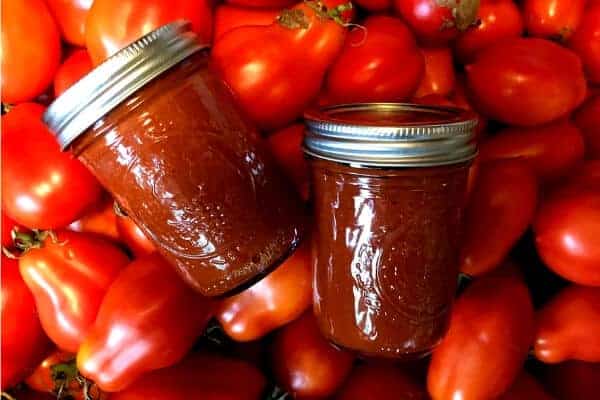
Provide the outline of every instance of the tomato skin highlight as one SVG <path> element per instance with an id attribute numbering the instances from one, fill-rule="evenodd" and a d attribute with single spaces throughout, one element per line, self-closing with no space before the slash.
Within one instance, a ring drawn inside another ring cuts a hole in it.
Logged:
<path id="1" fill-rule="evenodd" d="M 541 258 L 548 267 L 556 273 L 569 281 L 583 285 L 600 286 L 600 189 L 590 178 L 588 186 L 575 183 L 559 189 L 556 193 L 543 201 L 537 213 L 534 224 L 535 240 L 537 251 Z"/>
<path id="2" fill-rule="evenodd" d="M 6 0 L 1 2 L 1 47 L 0 51 L 1 77 L 1 99 L 3 103 L 18 103 L 29 101 L 42 94 L 49 86 L 60 63 L 61 51 L 60 34 L 57 26 L 44 0 Z"/>
<path id="3" fill-rule="evenodd" d="M 586 0 L 524 0 L 523 13 L 527 32 L 532 36 L 548 38 L 549 39 L 558 39 L 564 41 L 572 35 L 579 25 L 583 15 L 586 4 Z"/>
<path id="4" fill-rule="evenodd" d="M 81 345 L 77 354 L 77 365 L 81 374 L 96 383 L 102 391 L 113 392 L 124 390 L 143 374 L 157 369 L 169 367 L 180 361 L 191 348 L 195 340 L 202 332 L 212 314 L 213 302 L 209 299 L 202 297 L 184 284 L 172 267 L 156 254 L 137 259 L 126 266 L 110 287 L 102 302 L 95 322 Z"/>
<path id="5" fill-rule="evenodd" d="M 517 376 L 525 360 L 533 335 L 533 308 L 527 287 L 515 273 L 504 271 L 479 278 L 470 285 L 457 300 L 453 309 L 448 333 L 437 348 L 433 351 L 427 379 L 429 393 L 433 400 L 474 399 L 478 400 L 495 398 L 508 389 Z"/>
<path id="6" fill-rule="evenodd" d="M 359 30 L 350 31 L 346 39 L 342 52 L 331 67 L 326 79 L 327 92 L 331 102 L 336 103 L 356 102 L 401 101 L 410 98 L 416 91 L 425 73 L 425 67 L 424 58 L 417 46 L 413 35 L 405 23 L 398 18 L 387 16 L 370 16 L 363 22 L 366 32 Z M 397 70 L 403 70 L 400 75 Z"/>
<path id="7" fill-rule="evenodd" d="M 46 333 L 59 348 L 72 353 L 76 352 L 95 319 L 102 300 L 108 288 L 122 269 L 130 261 L 125 253 L 112 243 L 98 237 L 83 233 L 64 231 L 58 231 L 55 238 L 49 236 L 44 239 L 40 248 L 32 248 L 21 255 L 19 259 L 19 268 L 24 280 L 34 296 L 42 325 Z"/>
<path id="8" fill-rule="evenodd" d="M 281 265 L 274 271 L 257 283 L 241 293 L 223 300 L 217 309 L 216 316 L 226 333 L 236 341 L 249 341 L 259 339 L 269 332 L 286 324 L 297 318 L 310 306 L 312 299 L 312 274 L 308 247 L 305 243 L 299 248 Z"/>
<path id="9" fill-rule="evenodd" d="M 17 261 L 2 255 L 0 270 L 1 274 L 1 347 L 1 388 L 5 390 L 13 386 L 29 375 L 44 358 L 51 348 L 50 343 L 43 330 L 39 320 L 34 298 L 22 279 Z"/>
<path id="10" fill-rule="evenodd" d="M 285 326 L 277 333 L 272 345 L 272 357 L 271 364 L 274 375 L 278 383 L 294 396 L 302 398 L 307 397 L 327 397 L 332 395 L 342 384 L 351 370 L 354 359 L 353 355 L 345 350 L 335 348 L 322 336 L 312 311 L 308 311 L 296 320 Z"/>
<path id="11" fill-rule="evenodd" d="M 448 48 L 422 48 L 421 50 L 424 56 L 425 64 L 425 74 L 415 94 L 416 97 L 420 97 L 433 94 L 445 96 L 449 95 L 454 89 L 456 78 L 455 79 L 452 51 Z"/>
<path id="12" fill-rule="evenodd" d="M 512 38 L 501 42 L 478 53 L 473 63 L 465 66 L 467 74 L 467 84 L 470 96 L 476 109 L 488 117 L 508 124 L 522 126 L 533 126 L 547 123 L 567 115 L 584 101 L 586 90 L 586 84 L 581 61 L 575 53 L 551 41 L 537 38 Z"/>
<path id="13" fill-rule="evenodd" d="M 18 223 L 32 229 L 52 229 L 64 227 L 80 217 L 100 199 L 102 190 L 98 182 L 79 160 L 75 159 L 70 153 L 61 151 L 56 140 L 40 119 L 45 108 L 35 103 L 24 103 L 16 106 L 2 117 L 2 207 L 6 214 Z"/>
<path id="14" fill-rule="evenodd" d="M 499 265 L 506 257 L 512 247 L 526 230 L 533 220 L 537 203 L 537 179 L 529 166 L 521 160 L 507 159 L 481 163 L 477 172 L 477 176 L 471 191 L 465 214 L 464 233 L 460 259 L 460 270 L 469 275 L 478 276 L 490 271 Z"/>

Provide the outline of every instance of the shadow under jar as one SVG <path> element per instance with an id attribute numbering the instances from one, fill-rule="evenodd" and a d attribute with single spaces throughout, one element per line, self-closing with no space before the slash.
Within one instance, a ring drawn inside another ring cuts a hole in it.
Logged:
<path id="1" fill-rule="evenodd" d="M 309 157 L 315 214 L 315 232 L 313 236 L 314 308 L 322 333 L 333 343 L 366 356 L 411 359 L 425 356 L 436 346 L 447 330 L 451 306 L 457 285 L 459 248 L 469 166 L 477 151 L 473 136 L 476 122 L 472 114 L 459 109 L 390 103 L 367 103 L 334 106 L 308 112 L 305 116 L 308 131 L 303 145 Z"/>
<path id="2" fill-rule="evenodd" d="M 176 269 L 187 283 L 205 296 L 230 295 L 256 281 L 281 263 L 298 245 L 305 226 L 306 214 L 303 203 L 293 188 L 280 173 L 258 133 L 241 115 L 228 88 L 210 69 L 207 47 L 200 45 L 186 22 L 176 22 L 157 29 L 111 57 L 59 97 L 49 108 L 44 117 L 63 149 L 69 149 L 89 168 L 125 211 L 153 242 L 158 250 Z"/>

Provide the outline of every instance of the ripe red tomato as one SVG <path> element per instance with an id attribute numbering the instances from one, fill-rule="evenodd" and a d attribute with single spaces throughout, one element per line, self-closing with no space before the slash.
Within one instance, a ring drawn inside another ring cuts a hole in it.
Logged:
<path id="1" fill-rule="evenodd" d="M 74 221 L 98 201 L 101 194 L 101 188 L 97 181 L 83 165 L 69 153 L 61 152 L 58 143 L 40 119 L 44 110 L 42 106 L 30 102 L 16 106 L 2 118 L 2 209 L 12 218 L 20 224 L 30 228 L 49 229 L 63 227 Z"/>
<path id="2" fill-rule="evenodd" d="M 354 0 L 353 3 L 357 4 L 361 7 L 371 12 L 379 12 L 388 10 L 392 8 L 393 4 L 393 0 Z"/>
<path id="3" fill-rule="evenodd" d="M 283 8 L 291 5 L 297 2 L 294 0 L 226 0 L 227 3 L 232 4 L 238 6 L 250 7 L 259 8 Z"/>
<path id="4" fill-rule="evenodd" d="M 73 51 L 69 56 L 68 56 L 57 70 L 54 80 L 54 89 L 55 97 L 59 96 L 67 89 L 79 80 L 93 69 L 92 61 L 87 51 L 83 49 Z"/>
<path id="5" fill-rule="evenodd" d="M 503 41 L 480 52 L 473 63 L 466 66 L 468 88 L 477 110 L 494 119 L 514 125 L 529 126 L 543 124 L 567 115 L 581 103 L 585 97 L 586 85 L 581 62 L 575 53 L 551 41 L 534 38 L 516 38 Z"/>
<path id="6" fill-rule="evenodd" d="M 527 32 L 532 36 L 543 37 L 551 39 L 555 39 L 566 40 L 577 28 L 582 18 L 587 0 L 525 0 L 523 6 L 523 13 Z"/>
<path id="7" fill-rule="evenodd" d="M 500 264 L 506 257 L 511 248 L 525 231 L 533 219 L 537 201 L 537 180 L 530 167 L 522 161 L 516 160 L 502 160 L 481 164 L 476 181 L 467 206 L 465 218 L 465 230 L 460 263 L 462 272 L 471 275 L 481 275 L 491 270 Z"/>
<path id="8" fill-rule="evenodd" d="M 534 224 L 536 247 L 541 258 L 548 267 L 567 280 L 584 285 L 600 286 L 600 191 L 597 184 L 595 188 L 582 187 L 578 187 L 562 189 L 553 196 L 544 200 L 537 213 Z"/>
<path id="9" fill-rule="evenodd" d="M 298 319 L 282 328 L 275 337 L 272 350 L 272 369 L 278 383 L 293 395 L 301 398 L 306 397 L 327 397 L 333 394 L 342 384 L 351 370 L 354 358 L 349 352 L 335 348 L 324 338 L 320 332 L 312 312 L 308 311 Z"/>
<path id="10" fill-rule="evenodd" d="M 600 288 L 587 287 L 575 285 L 571 285 L 560 292 L 537 313 L 536 320 L 536 331 L 534 345 L 534 355 L 540 360 L 547 363 L 556 363 L 568 360 L 577 360 L 591 362 L 600 362 L 600 342 L 597 334 L 600 330 Z"/>
<path id="11" fill-rule="evenodd" d="M 109 287 L 122 269 L 129 261 L 128 257 L 115 245 L 96 236 L 68 231 L 60 231 L 54 238 L 50 235 L 38 238 L 28 235 L 31 242 L 27 244 L 29 248 L 19 257 L 19 267 L 24 280 L 34 296 L 42 325 L 47 335 L 60 349 L 71 352 L 76 352 L 96 318 L 102 300 Z"/>
<path id="12" fill-rule="evenodd" d="M 209 0 L 95 0 L 89 12 L 86 23 L 86 45 L 90 56 L 94 64 L 97 65 L 116 52 L 142 36 L 165 24 L 180 19 L 190 20 L 193 29 L 199 36 L 200 41 L 210 44 L 212 32 L 212 6 Z"/>
<path id="13" fill-rule="evenodd" d="M 454 3 L 441 0 L 394 0 L 394 5 L 396 12 L 400 14 L 405 21 L 409 24 L 419 40 L 429 44 L 439 45 L 443 45 L 456 38 L 460 31 L 465 30 L 476 21 L 476 15 L 478 6 L 478 2 L 465 0 Z"/>
<path id="14" fill-rule="evenodd" d="M 1 4 L 1 47 L 0 52 L 1 74 L 1 99 L 3 103 L 17 103 L 31 100 L 45 91 L 52 81 L 55 72 L 60 62 L 61 52 L 60 33 L 51 14 L 43 0 L 4 0 Z"/>
<path id="15" fill-rule="evenodd" d="M 303 199 L 308 200 L 309 196 L 309 167 L 302 149 L 302 144 L 305 128 L 303 124 L 295 124 L 274 133 L 267 138 L 267 143 L 275 159 L 287 175 L 294 183 L 296 188 L 301 195 Z"/>
<path id="16" fill-rule="evenodd" d="M 282 10 L 277 8 L 261 9 L 238 6 L 232 5 L 224 4 L 217 7 L 214 16 L 214 26 L 213 41 L 217 41 L 223 34 L 235 28 L 242 26 L 255 25 L 271 25 Z"/>
<path id="17" fill-rule="evenodd" d="M 39 321 L 33 296 L 25 284 L 20 274 L 17 261 L 2 255 L 0 268 L 1 278 L 1 359 L 1 389 L 6 389 L 16 384 L 29 375 L 42 360 L 50 349 L 50 343 L 45 334 Z"/>
<path id="18" fill-rule="evenodd" d="M 56 20 L 63 36 L 65 40 L 77 46 L 85 46 L 85 25 L 88 12 L 92 5 L 93 0 L 47 0 L 48 5 Z"/>
<path id="19" fill-rule="evenodd" d="M 180 361 L 191 348 L 195 340 L 202 332 L 212 313 L 213 301 L 197 294 L 182 281 L 172 267 L 159 256 L 155 254 L 135 260 L 124 269 L 110 287 L 103 299 L 96 319 L 86 338 L 80 347 L 77 356 L 77 365 L 81 374 L 95 382 L 103 391 L 112 392 L 123 390 L 143 374 L 154 370 L 171 366 Z"/>
<path id="20" fill-rule="evenodd" d="M 236 341 L 248 341 L 257 339 L 297 318 L 310 306 L 312 299 L 312 275 L 308 245 L 303 245 L 280 266 L 276 270 L 248 289 L 237 295 L 224 299 L 217 309 L 216 316 L 227 334 Z"/>
<path id="21" fill-rule="evenodd" d="M 323 16 L 323 11 L 316 11 L 312 3 L 300 3 L 292 9 L 284 11 L 278 21 L 268 26 L 244 26 L 226 33 L 215 43 L 211 54 L 213 63 L 217 71 L 237 96 L 238 102 L 249 117 L 260 127 L 265 130 L 274 130 L 285 126 L 301 115 L 304 110 L 318 94 L 326 71 L 340 51 L 343 45 L 346 29 L 341 23 L 328 16 Z M 342 8 L 336 6 L 328 9 L 328 13 L 339 14 Z"/>
<path id="22" fill-rule="evenodd" d="M 156 251 L 154 244 L 150 241 L 144 233 L 135 223 L 132 219 L 127 216 L 119 215 L 116 221 L 117 230 L 120 238 L 127 246 L 136 257 L 152 254 Z"/>
<path id="23" fill-rule="evenodd" d="M 326 86 L 330 101 L 336 102 L 389 101 L 399 101 L 408 99 L 413 95 L 422 79 L 424 74 L 424 59 L 417 46 L 413 35 L 404 22 L 398 18 L 387 16 L 370 16 L 363 22 L 366 32 L 362 30 L 354 30 L 348 35 L 342 52 L 330 69 L 327 77 Z"/>
<path id="24" fill-rule="evenodd" d="M 553 398 L 548 394 L 540 383 L 530 375 L 523 371 L 518 376 L 509 389 L 496 400 L 553 400 Z"/>
<path id="25" fill-rule="evenodd" d="M 394 366 L 380 366 L 367 364 L 355 367 L 342 388 L 336 395 L 336 400 L 391 400 L 395 399 L 410 400 L 426 400 L 428 397 L 425 388 L 416 383 L 404 372 Z"/>
<path id="26" fill-rule="evenodd" d="M 451 48 L 423 48 L 422 52 L 425 62 L 425 74 L 415 94 L 416 98 L 432 94 L 438 94 L 444 96 L 449 95 L 454 89 L 456 79 L 455 76 Z"/>
<path id="27" fill-rule="evenodd" d="M 428 390 L 433 400 L 476 399 L 494 399 L 508 389 L 517 376 L 527 355 L 533 332 L 533 308 L 527 287 L 511 270 L 502 273 L 491 274 L 474 281 L 457 300 L 453 309 L 448 332 L 440 344 L 433 352 L 428 374 Z"/>
<path id="28" fill-rule="evenodd" d="M 551 366 L 545 375 L 545 385 L 549 388 L 551 393 L 555 395 L 557 399 L 564 400 L 588 400 L 596 398 L 600 389 L 600 363 L 590 363 L 575 361 L 570 361 Z"/>
<path id="29" fill-rule="evenodd" d="M 584 142 L 581 132 L 571 123 L 566 120 L 538 127 L 528 128 L 513 127 L 502 130 L 495 135 L 485 140 L 480 147 L 480 157 L 483 162 L 499 159 L 516 158 L 526 161 L 540 179 L 547 181 L 556 179 L 569 174 L 578 163 L 582 161 L 584 153 Z"/>
<path id="30" fill-rule="evenodd" d="M 260 400 L 266 385 L 266 380 L 263 374 L 254 366 L 244 361 L 217 355 L 200 353 L 191 355 L 177 365 L 148 373 L 144 375 L 123 391 L 111 395 L 110 400 L 146 400 L 150 399 L 171 400 Z"/>
<path id="31" fill-rule="evenodd" d="M 457 57 L 463 63 L 471 62 L 475 57 L 476 53 L 501 41 L 507 38 L 517 37 L 522 34 L 524 27 L 523 19 L 518 6 L 511 0 L 482 0 L 478 10 L 477 17 L 479 23 L 473 25 L 459 35 L 455 43 L 455 49 Z"/>
<path id="32" fill-rule="evenodd" d="M 594 83 L 600 83 L 600 3 L 590 6 L 586 9 L 578 28 L 571 37 L 569 45 L 581 58 L 588 79 Z"/>
<path id="33" fill-rule="evenodd" d="M 75 221 L 68 226 L 68 229 L 77 232 L 85 232 L 99 235 L 106 239 L 117 241 L 121 238 L 120 237 L 117 227 L 117 217 L 114 211 L 113 200 L 107 195 L 95 208 L 91 210 L 78 220 Z"/>
<path id="34" fill-rule="evenodd" d="M 574 116 L 574 122 L 580 129 L 584 136 L 585 144 L 586 156 L 591 159 L 600 159 L 600 95 L 596 95 L 588 99 L 577 111 Z"/>

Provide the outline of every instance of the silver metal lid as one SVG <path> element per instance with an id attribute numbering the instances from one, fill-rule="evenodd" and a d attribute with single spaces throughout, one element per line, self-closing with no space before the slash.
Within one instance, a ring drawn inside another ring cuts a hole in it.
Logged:
<path id="1" fill-rule="evenodd" d="M 96 68 L 68 89 L 49 106 L 43 117 L 44 121 L 55 134 L 60 145 L 63 150 L 99 119 L 114 108 L 147 83 L 162 73 L 196 52 L 209 47 L 199 43 L 196 34 L 192 32 L 190 23 L 183 21 L 177 21 L 161 27 L 144 36 L 118 52 Z"/>
<path id="2" fill-rule="evenodd" d="M 452 164 L 467 161 L 475 157 L 477 150 L 474 134 L 477 121 L 473 113 L 457 108 L 398 103 L 357 103 L 332 106 L 307 112 L 304 117 L 308 129 L 304 141 L 304 152 L 314 157 L 343 163 L 377 167 L 421 167 Z"/>

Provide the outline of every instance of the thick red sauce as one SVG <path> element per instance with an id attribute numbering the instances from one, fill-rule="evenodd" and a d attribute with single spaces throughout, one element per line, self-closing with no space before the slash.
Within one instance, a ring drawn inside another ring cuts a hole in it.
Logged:
<path id="1" fill-rule="evenodd" d="M 458 256 L 463 205 L 467 181 L 468 163 L 447 166 L 420 168 L 360 168 L 329 161 L 311 159 L 314 196 L 316 231 L 314 237 L 314 271 L 315 277 L 314 308 L 322 331 L 332 342 L 367 356 L 413 358 L 425 355 L 440 341 L 448 326 L 450 310 L 456 287 L 458 271 Z"/>
<path id="2" fill-rule="evenodd" d="M 256 131 L 250 127 L 234 105 L 230 92 L 209 69 L 207 52 L 203 52 L 190 57 L 151 82 L 100 120 L 72 145 L 72 149 L 155 244 L 158 250 L 177 270 L 190 285 L 207 296 L 223 295 L 255 280 L 279 264 L 297 245 L 304 229 L 305 211 L 302 202 L 279 172 Z"/>

